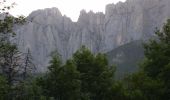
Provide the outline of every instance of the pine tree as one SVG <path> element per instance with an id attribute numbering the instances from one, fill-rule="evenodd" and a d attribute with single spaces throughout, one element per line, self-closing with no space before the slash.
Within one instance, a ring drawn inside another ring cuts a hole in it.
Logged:
<path id="1" fill-rule="evenodd" d="M 170 80 L 169 76 L 170 70 L 170 20 L 167 20 L 167 23 L 165 23 L 161 31 L 160 30 L 156 30 L 155 33 L 156 37 L 155 39 L 151 39 L 149 42 L 144 44 L 145 52 L 145 58 L 141 65 L 141 70 L 138 72 L 129 76 L 125 82 L 126 85 L 125 85 L 128 91 L 129 97 L 130 100 L 137 100 L 135 99 L 144 100 L 169 100 L 170 98 Z"/>
<path id="2" fill-rule="evenodd" d="M 113 66 L 109 66 L 108 63 L 107 59 L 106 59 L 105 55 L 98 53 L 100 54 L 95 55 L 91 53 L 88 49 L 83 46 L 82 48 L 75 53 L 73 59 L 76 65 L 78 70 L 80 73 L 81 85 L 82 99 L 85 98 L 87 98 L 91 100 L 109 100 L 109 97 L 111 93 L 112 86 L 114 82 L 114 75 L 115 69 Z"/>
<path id="3" fill-rule="evenodd" d="M 165 89 L 163 98 L 162 99 L 162 100 L 166 100 L 170 99 L 170 81 L 169 75 L 170 71 L 170 18 L 169 20 L 168 18 L 167 23 L 165 23 L 161 31 L 159 30 L 158 29 L 155 33 L 157 37 L 157 39 L 153 40 L 152 39 L 149 43 L 145 44 L 145 55 L 146 59 L 143 64 L 144 71 L 145 71 L 147 75 L 153 79 L 157 80 L 161 80 L 164 84 L 164 89 Z"/>
<path id="4" fill-rule="evenodd" d="M 48 97 L 53 97 L 58 100 L 79 100 L 80 96 L 80 87 L 79 72 L 78 72 L 76 67 L 74 63 L 70 60 L 67 61 L 65 65 L 62 65 L 61 60 L 60 60 L 58 55 L 53 55 L 52 60 L 50 62 L 49 71 L 46 76 L 42 77 L 43 78 L 38 79 L 38 85 L 40 85 L 42 87 L 44 95 Z"/>

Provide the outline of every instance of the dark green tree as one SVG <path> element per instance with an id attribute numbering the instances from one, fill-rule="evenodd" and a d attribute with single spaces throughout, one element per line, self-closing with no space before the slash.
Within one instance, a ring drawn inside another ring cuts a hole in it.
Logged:
<path id="1" fill-rule="evenodd" d="M 126 91 L 126 96 L 128 100 L 137 100 L 135 99 L 142 100 L 163 100 L 161 99 L 164 93 L 163 94 L 164 89 L 163 84 L 162 82 L 158 80 L 154 80 L 146 75 L 144 72 L 139 72 L 134 74 L 133 74 L 129 76 L 126 78 L 125 79 L 124 83 L 127 90 Z"/>
<path id="2" fill-rule="evenodd" d="M 14 31 L 13 30 L 14 25 L 18 25 L 22 24 L 20 23 L 21 19 L 19 18 L 15 18 L 7 14 L 5 14 L 3 20 L 0 20 L 0 66 L 1 74 L 5 76 L 3 77 L 6 77 L 8 84 L 11 85 L 15 82 L 17 81 L 16 76 L 20 76 L 17 74 L 20 74 L 23 68 L 23 66 L 22 66 L 24 62 L 22 62 L 22 54 L 18 49 L 17 45 L 15 44 L 13 40 L 15 35 Z M 20 21 L 18 21 L 19 19 Z"/>
<path id="3" fill-rule="evenodd" d="M 67 61 L 65 65 L 62 65 L 58 55 L 54 55 L 50 63 L 49 70 L 49 71 L 46 76 L 42 77 L 43 78 L 38 79 L 38 83 L 42 88 L 45 96 L 52 97 L 53 97 L 57 100 L 79 100 L 80 98 L 80 81 L 79 76 L 80 78 L 80 74 L 77 70 L 77 68 L 74 63 L 70 60 Z"/>
<path id="4" fill-rule="evenodd" d="M 8 96 L 9 86 L 7 83 L 6 79 L 2 76 L 0 74 L 0 100 L 4 100 L 7 99 Z"/>
<path id="5" fill-rule="evenodd" d="M 167 23 L 165 23 L 161 31 L 160 30 L 156 30 L 155 34 L 156 38 L 152 39 L 147 43 L 144 44 L 145 54 L 145 58 L 141 65 L 141 70 L 138 72 L 129 76 L 126 78 L 125 79 L 124 83 L 127 90 L 127 94 L 128 100 L 137 100 L 135 99 L 142 100 L 169 100 L 170 98 L 170 80 L 169 76 L 170 70 L 170 20 L 167 20 Z"/>
<path id="6" fill-rule="evenodd" d="M 33 57 L 32 57 L 30 49 L 28 49 L 26 53 L 24 55 L 24 59 L 23 63 L 24 63 L 23 67 L 23 71 L 22 74 L 23 80 L 25 80 L 29 77 L 34 73 L 35 73 L 36 67 L 34 63 L 33 62 Z"/>
<path id="7" fill-rule="evenodd" d="M 53 100 L 53 99 L 42 95 L 44 94 L 42 93 L 43 91 L 41 87 L 37 85 L 37 83 L 36 79 L 32 79 L 29 81 L 25 81 L 17 85 L 13 91 L 14 93 L 15 91 L 15 97 L 14 95 L 12 99 L 15 100 Z"/>
<path id="8" fill-rule="evenodd" d="M 82 99 L 84 98 L 92 100 L 110 100 L 109 95 L 111 92 L 112 86 L 114 82 L 114 76 L 115 68 L 111 66 L 108 65 L 108 62 L 105 56 L 106 55 L 100 54 L 95 55 L 91 53 L 88 49 L 83 46 L 82 48 L 75 53 L 73 59 L 77 67 L 77 70 L 80 72 L 81 86 Z"/>
<path id="9" fill-rule="evenodd" d="M 5 89 L 0 89 L 0 92 L 8 96 L 6 96 L 7 98 L 1 100 L 14 100 L 14 97 L 15 99 L 17 92 L 16 94 L 15 90 L 18 84 L 20 84 L 22 80 L 21 81 L 21 76 L 24 71 L 25 65 L 24 63 L 27 63 L 22 59 L 24 58 L 24 54 L 18 50 L 17 44 L 15 44 L 15 39 L 16 39 L 14 30 L 14 26 L 17 25 L 23 25 L 21 24 L 25 23 L 25 18 L 22 16 L 16 18 L 8 14 L 8 10 L 12 8 L 13 7 L 13 3 L 12 5 L 6 5 L 6 0 L 2 0 L 1 2 L 0 0 L 0 11 L 1 15 L 0 24 L 0 75 L 6 80 L 2 80 L 0 81 L 4 84 L 0 84 L 0 87 L 6 87 L 7 84 L 8 88 L 9 89 L 3 90 Z M 5 94 L 6 93 L 8 94 Z"/>
<path id="10" fill-rule="evenodd" d="M 149 43 L 145 44 L 145 55 L 146 59 L 143 64 L 144 71 L 149 77 L 153 79 L 162 81 L 164 84 L 165 92 L 164 90 L 164 95 L 162 99 L 162 100 L 166 100 L 170 99 L 170 80 L 169 76 L 170 70 L 170 18 L 169 20 L 168 18 L 167 23 L 165 23 L 161 31 L 159 30 L 158 30 L 155 32 L 156 36 L 157 36 L 155 40 L 151 40 Z"/>

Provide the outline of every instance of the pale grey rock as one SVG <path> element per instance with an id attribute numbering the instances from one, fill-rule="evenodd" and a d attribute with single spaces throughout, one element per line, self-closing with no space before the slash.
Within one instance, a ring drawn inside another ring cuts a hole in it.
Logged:
<path id="1" fill-rule="evenodd" d="M 160 28 L 167 19 L 170 18 L 170 0 L 128 0 L 125 2 L 120 2 L 116 4 L 110 4 L 106 6 L 105 14 L 101 13 L 87 12 L 85 10 L 81 10 L 79 18 L 77 22 L 72 22 L 70 18 L 63 16 L 57 8 L 45 9 L 32 12 L 27 18 L 29 22 L 22 26 L 17 26 L 16 30 L 18 41 L 19 46 L 22 51 L 26 51 L 29 48 L 31 51 L 34 59 L 39 71 L 45 71 L 47 67 L 46 66 L 50 58 L 50 53 L 56 50 L 60 53 L 64 61 L 72 56 L 73 53 L 83 45 L 87 46 L 93 53 L 102 52 L 107 52 L 119 46 L 127 43 L 131 41 L 136 40 L 146 39 L 152 36 L 156 26 L 157 27 Z"/>
<path id="2" fill-rule="evenodd" d="M 152 36 L 154 31 L 156 27 L 161 27 L 165 21 L 169 18 L 170 18 L 170 0 L 128 0 L 124 3 L 120 2 L 117 4 L 110 4 L 106 6 L 105 23 L 105 33 L 108 35 L 105 35 L 106 39 L 105 40 L 106 47 L 106 51 L 114 48 L 118 46 L 126 43 L 133 40 L 145 39 Z"/>

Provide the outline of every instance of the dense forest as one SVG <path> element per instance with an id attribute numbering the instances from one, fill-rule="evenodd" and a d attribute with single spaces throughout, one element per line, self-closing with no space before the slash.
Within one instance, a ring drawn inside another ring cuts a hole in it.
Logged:
<path id="1" fill-rule="evenodd" d="M 152 39 L 143 45 L 145 57 L 139 66 L 140 66 L 140 70 L 132 74 L 126 76 L 120 80 L 116 80 L 114 75 L 116 71 L 116 66 L 110 66 L 107 59 L 105 55 L 100 53 L 94 54 L 88 49 L 83 45 L 70 59 L 65 62 L 62 62 L 60 55 L 56 52 L 51 53 L 51 61 L 49 62 L 48 71 L 42 74 L 35 74 L 36 67 L 33 63 L 30 50 L 25 53 L 20 51 L 15 43 L 15 34 L 13 31 L 13 27 L 16 25 L 21 25 L 26 22 L 24 17 L 15 18 L 11 16 L 7 13 L 3 13 L 4 18 L 0 20 L 0 100 L 170 100 L 170 39 L 170 19 L 166 22 L 161 30 L 156 29 L 155 34 L 156 38 Z M 3 6 L 2 11 L 10 9 L 10 6 Z"/>

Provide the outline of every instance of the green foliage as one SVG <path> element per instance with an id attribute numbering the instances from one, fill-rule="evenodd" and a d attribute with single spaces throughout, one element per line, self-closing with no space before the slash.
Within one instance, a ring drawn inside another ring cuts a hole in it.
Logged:
<path id="1" fill-rule="evenodd" d="M 113 66 L 109 66 L 108 63 L 107 59 L 106 59 L 105 55 L 101 54 L 93 55 L 87 48 L 83 47 L 75 53 L 73 59 L 77 67 L 77 69 L 80 73 L 81 84 L 81 88 L 82 96 L 88 96 L 89 99 L 92 100 L 107 100 L 108 96 L 108 95 L 111 91 L 112 85 L 114 81 L 114 79 L 113 81 L 115 69 Z M 85 97 L 81 97 L 83 98 Z"/>
<path id="2" fill-rule="evenodd" d="M 46 77 L 41 77 L 43 78 L 38 79 L 38 83 L 42 88 L 45 96 L 52 97 L 56 98 L 54 99 L 67 100 L 78 100 L 80 97 L 80 81 L 79 79 L 80 75 L 78 71 L 75 69 L 77 69 L 74 63 L 70 60 L 67 61 L 65 65 L 61 65 L 61 61 L 60 61 L 58 56 L 53 56 L 53 57 L 50 63 L 49 69 L 49 73 L 47 73 Z"/>
<path id="3" fill-rule="evenodd" d="M 108 65 L 108 62 L 105 56 L 106 55 L 100 54 L 101 53 L 95 55 L 90 52 L 87 48 L 83 47 L 75 53 L 73 59 L 69 60 L 68 59 L 64 65 L 62 64 L 59 56 L 55 54 L 52 56 L 52 60 L 50 62 L 49 71 L 46 75 L 41 77 L 37 79 L 37 85 L 41 87 L 42 89 L 42 94 L 46 97 L 52 97 L 57 100 L 107 100 L 111 100 L 114 98 L 119 98 L 119 100 L 124 100 L 126 96 L 125 90 L 122 84 L 121 83 L 117 83 L 114 81 L 114 77 L 115 67 L 111 66 Z"/>
<path id="4" fill-rule="evenodd" d="M 136 73 L 131 75 L 125 79 L 124 83 L 127 90 L 127 98 L 130 100 L 137 100 L 135 99 L 142 100 L 169 100 L 170 98 L 170 90 L 169 92 L 170 86 L 170 80 L 169 76 L 170 70 L 170 29 L 170 20 L 167 20 L 167 22 L 163 27 L 162 31 L 158 30 L 155 33 L 157 37 L 153 40 L 150 40 L 149 43 L 148 43 L 144 45 L 145 50 L 145 58 L 142 64 L 141 65 L 142 70 Z"/>
<path id="5" fill-rule="evenodd" d="M 133 74 L 126 78 L 125 83 L 125 85 L 127 89 L 129 95 L 129 99 L 132 100 L 136 100 L 138 98 L 140 100 L 161 100 L 161 98 L 163 95 L 163 84 L 162 82 L 158 80 L 154 80 L 149 77 L 144 73 L 143 72 L 140 72 Z"/>
<path id="6" fill-rule="evenodd" d="M 169 91 L 170 86 L 169 83 L 170 85 L 169 77 L 170 69 L 169 65 L 170 67 L 170 18 L 164 26 L 163 25 L 162 31 L 158 30 L 155 33 L 157 37 L 157 40 L 152 40 L 147 44 L 145 44 L 145 55 L 146 59 L 143 64 L 144 72 L 150 77 L 155 80 L 160 80 L 164 85 L 164 95 L 162 99 L 166 100 L 169 99 L 170 99 L 170 89 Z"/>
<path id="7" fill-rule="evenodd" d="M 8 84 L 11 85 L 15 82 L 14 81 L 18 80 L 15 78 L 17 78 L 16 76 L 20 73 L 17 73 L 19 68 L 21 64 L 22 63 L 17 62 L 20 60 L 18 56 L 20 55 L 20 53 L 17 48 L 16 45 L 10 44 L 11 43 L 7 43 L 3 45 L 1 45 L 0 50 L 0 68 L 2 71 L 1 75 L 2 74 L 5 78 L 6 77 Z"/>
<path id="8" fill-rule="evenodd" d="M 1 16 L 2 17 L 0 20 L 0 100 L 16 100 L 14 99 L 18 96 L 16 95 L 14 95 L 20 93 L 17 91 L 17 84 L 18 86 L 21 82 L 21 76 L 20 76 L 25 66 L 23 66 L 24 60 L 22 60 L 23 58 L 23 53 L 19 52 L 17 45 L 15 44 L 13 40 L 15 39 L 15 34 L 13 30 L 14 26 L 23 24 L 25 22 L 25 18 L 23 16 L 16 18 L 8 14 L 8 10 L 14 5 L 9 6 L 5 5 L 5 0 L 1 1 L 0 2 L 0 13 L 2 13 Z"/>
<path id="9" fill-rule="evenodd" d="M 146 61 L 145 61 L 143 66 L 145 71 L 146 72 L 148 73 L 146 74 L 153 78 L 158 78 L 163 69 L 165 69 L 165 68 L 170 62 L 170 20 L 167 20 L 167 23 L 163 26 L 163 30 L 161 31 L 157 30 L 155 33 L 157 36 L 157 40 L 152 40 L 147 44 L 145 44 L 145 53 Z"/>
<path id="10" fill-rule="evenodd" d="M 30 81 L 32 82 L 26 81 L 17 85 L 13 90 L 14 94 L 12 95 L 16 95 L 11 99 L 16 100 L 49 100 L 51 99 L 42 95 L 42 91 L 41 87 L 37 85 L 35 80 L 33 79 Z"/>
<path id="11" fill-rule="evenodd" d="M 9 87 L 5 78 L 0 75 L 0 100 L 5 100 L 6 99 L 8 95 L 7 96 L 9 89 Z"/>
<path id="12" fill-rule="evenodd" d="M 13 27 L 16 25 L 18 25 L 24 22 L 24 17 L 15 18 L 11 16 L 8 14 L 2 14 L 3 19 L 0 20 L 0 68 L 1 72 L 0 73 L 6 78 L 9 85 L 11 85 L 17 80 L 16 77 L 22 69 L 21 67 L 22 63 L 21 63 L 22 58 L 22 54 L 23 53 L 19 52 L 17 45 L 13 41 L 15 34 L 13 30 Z"/>

